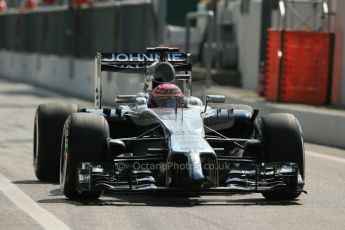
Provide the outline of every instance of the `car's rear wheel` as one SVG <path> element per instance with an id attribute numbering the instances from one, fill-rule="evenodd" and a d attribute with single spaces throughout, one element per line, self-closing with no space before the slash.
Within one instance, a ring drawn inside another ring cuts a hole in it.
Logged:
<path id="1" fill-rule="evenodd" d="M 42 104 L 37 107 L 34 123 L 33 157 L 33 164 L 36 177 L 40 180 L 46 182 L 59 182 L 59 160 L 61 148 L 61 140 L 63 128 L 65 121 L 69 115 L 78 111 L 78 106 L 73 104 L 60 104 L 57 103 L 53 104 Z"/>
<path id="2" fill-rule="evenodd" d="M 300 173 L 304 181 L 305 175 L 305 170 L 304 147 L 302 132 L 299 122 L 294 115 L 290 114 L 276 113 L 278 114 L 270 114 L 262 117 L 257 123 L 259 137 L 264 141 L 264 152 L 265 162 L 290 162 L 299 164 L 298 165 Z M 264 192 L 262 194 L 266 199 L 277 200 L 291 200 L 296 198 L 302 193 L 299 191 L 294 191 L 290 189 L 281 189 L 279 190 Z"/>
<path id="3" fill-rule="evenodd" d="M 110 135 L 108 122 L 106 120 L 103 116 L 87 113 L 73 113 L 67 120 L 64 127 L 62 145 L 62 150 L 60 160 L 60 183 L 62 191 L 67 198 L 76 200 L 91 199 L 97 199 L 103 192 L 99 190 L 95 191 L 83 192 L 80 193 L 77 189 L 77 168 L 80 162 L 103 162 L 106 160 L 107 152 L 107 142 L 106 142 Z"/>

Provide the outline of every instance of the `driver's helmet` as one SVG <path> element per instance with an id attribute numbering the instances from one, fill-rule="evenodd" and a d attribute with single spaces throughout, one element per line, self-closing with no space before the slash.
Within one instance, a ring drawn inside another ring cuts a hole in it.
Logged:
<path id="1" fill-rule="evenodd" d="M 180 88 L 177 86 L 173 84 L 169 83 L 163 83 L 154 88 L 149 98 L 148 107 L 151 108 L 163 107 L 164 108 L 172 108 L 179 107 L 177 108 L 186 107 L 186 102 L 183 94 Z"/>

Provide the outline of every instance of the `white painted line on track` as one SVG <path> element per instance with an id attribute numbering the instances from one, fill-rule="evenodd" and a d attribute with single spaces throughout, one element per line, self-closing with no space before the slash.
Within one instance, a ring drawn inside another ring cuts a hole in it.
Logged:
<path id="1" fill-rule="evenodd" d="M 33 219 L 41 226 L 45 229 L 60 229 L 58 230 L 71 229 L 60 220 L 52 214 L 40 206 L 36 203 L 20 189 L 4 176 L 0 172 L 0 191 L 10 200 L 18 207 L 26 213 Z"/>
<path id="2" fill-rule="evenodd" d="M 314 152 L 310 151 L 306 151 L 306 154 L 310 156 L 319 158 L 328 160 L 340 163 L 344 163 L 345 165 L 345 158 L 335 157 L 337 156 L 332 156 L 324 154 Z"/>

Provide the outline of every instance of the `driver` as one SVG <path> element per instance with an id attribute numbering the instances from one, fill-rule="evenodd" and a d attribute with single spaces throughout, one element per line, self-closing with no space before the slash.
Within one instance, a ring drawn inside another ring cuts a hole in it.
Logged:
<path id="1" fill-rule="evenodd" d="M 187 105 L 186 101 L 182 92 L 180 88 L 177 86 L 173 84 L 169 83 L 163 83 L 154 88 L 149 98 L 148 105 L 149 108 L 155 108 L 159 107 L 168 108 L 185 108 Z"/>

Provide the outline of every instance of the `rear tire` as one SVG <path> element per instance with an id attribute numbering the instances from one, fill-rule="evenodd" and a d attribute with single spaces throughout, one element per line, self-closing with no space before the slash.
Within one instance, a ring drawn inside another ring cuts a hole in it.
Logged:
<path id="1" fill-rule="evenodd" d="M 291 162 L 299 164 L 298 165 L 300 173 L 304 181 L 305 175 L 305 170 L 304 147 L 302 132 L 299 122 L 294 115 L 290 114 L 277 113 L 264 116 L 258 121 L 257 125 L 259 133 L 259 138 L 262 138 L 264 145 L 264 152 L 265 162 L 269 163 L 272 162 Z M 271 200 L 291 200 L 296 198 L 302 193 L 297 191 L 293 191 L 286 189 L 280 189 L 282 190 L 271 191 L 261 193 L 265 198 Z"/>
<path id="2" fill-rule="evenodd" d="M 103 116 L 87 113 L 73 113 L 67 120 L 64 127 L 62 145 L 62 150 L 60 160 L 60 183 L 62 191 L 67 198 L 74 200 L 89 200 L 98 199 L 102 192 L 103 191 L 77 192 L 77 168 L 80 162 L 102 162 L 106 161 L 107 153 L 107 146 L 106 142 L 110 135 L 108 122 L 106 120 Z"/>
<path id="3" fill-rule="evenodd" d="M 59 182 L 59 163 L 61 148 L 61 140 L 63 128 L 65 121 L 69 115 L 78 111 L 78 106 L 73 104 L 42 104 L 37 107 L 34 123 L 34 130 L 33 153 L 33 164 L 36 177 L 41 181 L 48 182 Z"/>

